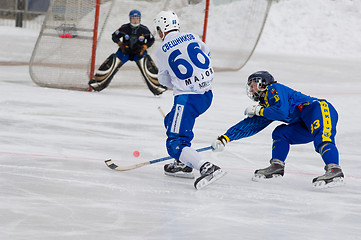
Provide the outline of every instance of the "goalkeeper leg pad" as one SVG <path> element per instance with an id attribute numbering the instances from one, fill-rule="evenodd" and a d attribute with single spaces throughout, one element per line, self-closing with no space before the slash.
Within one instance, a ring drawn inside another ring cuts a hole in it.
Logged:
<path id="1" fill-rule="evenodd" d="M 115 54 L 111 54 L 103 63 L 99 68 L 94 77 L 88 83 L 91 88 L 95 91 L 100 91 L 106 88 L 110 83 L 112 79 L 119 69 L 123 64 Z"/>
<path id="2" fill-rule="evenodd" d="M 155 95 L 159 95 L 163 93 L 163 92 L 167 90 L 167 88 L 161 85 L 158 80 L 158 69 L 151 57 L 149 55 L 145 55 L 144 57 L 137 61 L 136 62 L 137 65 L 140 70 L 147 85 L 150 91 Z"/>

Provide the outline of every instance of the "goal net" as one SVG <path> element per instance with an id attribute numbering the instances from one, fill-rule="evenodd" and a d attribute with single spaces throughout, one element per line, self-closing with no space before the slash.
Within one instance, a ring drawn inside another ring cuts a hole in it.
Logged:
<path id="1" fill-rule="evenodd" d="M 45 18 L 30 61 L 30 74 L 34 82 L 40 86 L 68 89 L 88 90 L 87 81 L 89 78 L 90 61 L 92 52 L 93 38 L 95 18 L 96 0 L 53 0 L 49 8 Z M 113 2 L 108 0 L 102 0 L 99 16 L 99 26 L 103 26 L 110 12 Z"/>
<path id="2" fill-rule="evenodd" d="M 215 70 L 240 70 L 248 61 L 257 45 L 257 44 L 262 32 L 271 6 L 272 0 L 212 0 L 213 5 L 210 6 L 206 43 L 210 47 L 211 51 L 212 62 Z"/>
<path id="3" fill-rule="evenodd" d="M 31 58 L 29 70 L 33 81 L 40 86 L 68 89 L 89 90 L 88 83 L 92 68 L 92 61 L 95 72 L 109 55 L 117 51 L 118 47 L 111 39 L 112 33 L 122 25 L 129 22 L 129 12 L 133 9 L 139 10 L 142 14 L 141 24 L 146 25 L 155 36 L 153 20 L 157 13 L 163 10 L 174 10 L 180 18 L 181 32 L 192 32 L 202 37 L 204 28 L 206 0 L 100 0 L 99 17 L 95 19 L 96 13 L 96 0 L 52 0 L 50 7 L 46 16 Z M 206 42 L 210 48 L 213 65 L 216 70 L 237 70 L 242 68 L 248 60 L 256 45 L 261 33 L 271 4 L 271 0 L 210 0 L 210 7 L 208 13 L 208 24 L 206 38 Z M 146 87 L 141 75 L 134 62 L 129 61 L 121 68 L 112 80 L 111 87 L 142 86 Z M 157 38 L 155 44 L 147 51 L 154 59 L 156 49 L 162 42 Z M 97 39 L 93 34 L 97 29 Z M 94 27 L 98 20 L 98 29 Z"/>

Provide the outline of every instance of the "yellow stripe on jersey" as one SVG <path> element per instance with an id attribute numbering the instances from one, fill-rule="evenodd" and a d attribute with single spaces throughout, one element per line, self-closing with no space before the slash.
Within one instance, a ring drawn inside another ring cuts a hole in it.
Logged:
<path id="1" fill-rule="evenodd" d="M 325 142 L 331 142 L 331 129 L 332 129 L 330 112 L 329 109 L 328 104 L 324 101 L 319 101 L 321 108 L 323 123 L 322 141 Z"/>
<path id="2" fill-rule="evenodd" d="M 261 104 L 266 108 L 270 107 L 269 106 L 269 104 L 267 98 L 268 94 L 268 91 L 269 90 L 265 91 L 264 102 L 264 104 Z"/>

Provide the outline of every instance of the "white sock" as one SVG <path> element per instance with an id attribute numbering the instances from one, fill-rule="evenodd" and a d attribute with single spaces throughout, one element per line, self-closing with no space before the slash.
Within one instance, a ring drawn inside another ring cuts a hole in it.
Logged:
<path id="1" fill-rule="evenodd" d="M 206 161 L 202 159 L 199 153 L 194 149 L 189 147 L 186 147 L 182 149 L 182 152 L 179 159 L 181 162 L 195 169 L 200 170 L 200 168 Z"/>

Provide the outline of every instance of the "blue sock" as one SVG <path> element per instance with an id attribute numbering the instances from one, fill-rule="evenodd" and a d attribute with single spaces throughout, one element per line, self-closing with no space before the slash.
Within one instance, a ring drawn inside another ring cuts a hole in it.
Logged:
<path id="1" fill-rule="evenodd" d="M 273 141 L 272 150 L 272 159 L 277 159 L 282 161 L 285 162 L 287 156 L 289 151 L 290 147 L 289 143 L 283 140 L 275 140 Z"/>
<path id="2" fill-rule="evenodd" d="M 330 143 L 326 143 L 328 144 L 324 144 L 320 149 L 320 153 L 323 160 L 326 165 L 331 163 L 339 165 L 339 153 L 337 148 L 334 144 Z"/>

